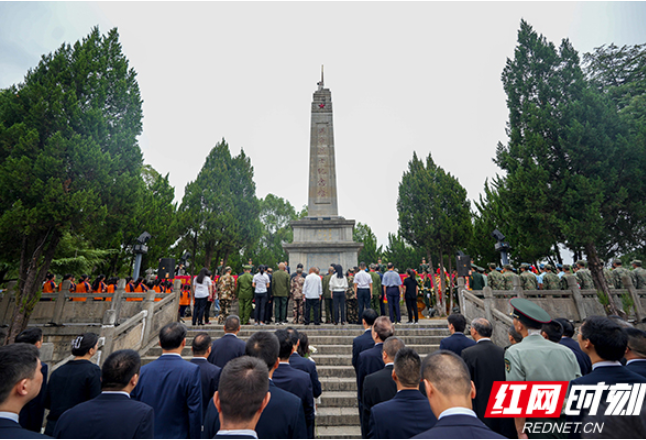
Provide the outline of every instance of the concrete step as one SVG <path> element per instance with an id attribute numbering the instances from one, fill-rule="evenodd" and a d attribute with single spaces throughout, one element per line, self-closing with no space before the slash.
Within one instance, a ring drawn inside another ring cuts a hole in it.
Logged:
<path id="1" fill-rule="evenodd" d="M 317 426 L 316 431 L 317 438 L 324 439 L 361 439 L 361 431 L 359 425 L 356 426 Z"/>
<path id="2" fill-rule="evenodd" d="M 323 392 L 329 391 L 333 391 L 356 392 L 357 388 L 356 379 L 355 377 L 349 378 L 339 378 L 321 377 L 320 380 Z"/>
<path id="3" fill-rule="evenodd" d="M 317 426 L 336 426 L 349 425 L 358 427 L 360 422 L 359 419 L 358 408 L 334 407 L 327 407 L 325 408 L 318 408 L 316 419 Z"/>
<path id="4" fill-rule="evenodd" d="M 326 326 L 292 326 L 300 332 L 304 332 L 310 336 L 320 335 L 333 336 L 351 336 L 355 337 L 361 335 L 363 329 L 357 326 L 346 326 L 342 327 L 334 326 Z M 395 333 L 404 333 L 411 336 L 436 335 L 448 335 L 449 333 L 445 325 L 440 326 L 416 326 L 410 327 L 396 326 Z M 243 327 L 237 335 L 242 338 L 247 337 L 258 331 L 275 331 L 278 329 L 285 329 L 287 326 L 265 326 L 263 327 Z M 204 332 L 208 333 L 212 337 L 220 337 L 225 334 L 222 328 L 212 328 L 208 327 L 196 329 L 189 329 L 186 337 L 190 338 L 194 337 L 197 333 Z"/>
<path id="5" fill-rule="evenodd" d="M 318 354 L 311 355 L 311 359 L 315 361 L 318 367 L 323 366 L 352 366 L 352 359 L 351 354 L 327 355 L 322 355 Z"/>
<path id="6" fill-rule="evenodd" d="M 327 377 L 332 378 L 356 378 L 354 369 L 351 365 L 349 366 L 317 366 L 317 369 L 319 378 Z"/>
<path id="7" fill-rule="evenodd" d="M 313 356 L 315 360 L 317 356 L 326 355 L 352 355 L 352 345 L 322 345 L 310 344 L 315 346 L 318 350 L 315 356 L 314 354 Z M 425 344 L 409 344 L 408 346 L 416 350 L 420 356 L 428 354 L 439 349 L 439 340 L 437 343 Z"/>
<path id="8" fill-rule="evenodd" d="M 329 407 L 358 407 L 357 394 L 355 391 L 326 391 L 321 394 L 321 403 L 318 408 Z"/>

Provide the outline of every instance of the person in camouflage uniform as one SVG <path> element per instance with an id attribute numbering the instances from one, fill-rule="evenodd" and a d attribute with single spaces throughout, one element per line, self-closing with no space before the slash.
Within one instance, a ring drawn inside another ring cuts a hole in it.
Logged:
<path id="1" fill-rule="evenodd" d="M 357 324 L 359 319 L 358 314 L 358 303 L 356 295 L 354 291 L 354 273 L 359 269 L 355 266 L 354 270 L 348 270 L 347 274 L 348 288 L 346 291 L 346 319 L 349 324 Z"/>
<path id="2" fill-rule="evenodd" d="M 503 274 L 502 274 L 504 282 L 504 290 L 514 290 L 514 280 L 519 277 L 514 272 L 512 264 L 505 264 L 503 270 Z"/>
<path id="3" fill-rule="evenodd" d="M 560 280 L 558 276 L 553 272 L 553 268 L 549 263 L 545 267 L 546 271 L 543 276 L 543 290 L 560 290 Z"/>
<path id="4" fill-rule="evenodd" d="M 302 275 L 303 268 L 297 268 L 297 275 L 291 279 L 290 283 L 290 287 L 291 297 L 293 300 L 293 324 L 302 324 L 304 320 L 304 300 L 303 287 L 305 279 Z"/>
<path id="5" fill-rule="evenodd" d="M 487 280 L 486 282 L 488 287 L 489 287 L 493 290 L 505 290 L 504 285 L 504 279 L 501 273 L 496 270 L 496 263 L 490 263 L 488 264 L 490 271 L 487 276 Z"/>
<path id="6" fill-rule="evenodd" d="M 563 271 L 563 275 L 564 276 L 560 277 L 559 284 L 559 286 L 561 290 L 569 290 L 569 286 L 567 281 L 566 276 L 571 275 L 573 275 L 571 268 L 571 266 L 565 263 L 562 267 Z"/>
<path id="7" fill-rule="evenodd" d="M 376 264 L 370 264 L 370 270 L 369 275 L 371 276 L 373 283 L 372 295 L 371 302 L 371 307 L 377 312 L 378 316 L 380 312 L 380 308 L 381 296 L 383 295 L 383 291 L 381 283 L 381 278 L 376 271 Z"/>
<path id="8" fill-rule="evenodd" d="M 238 298 L 240 311 L 239 312 L 241 325 L 248 325 L 253 310 L 252 303 L 254 296 L 253 281 L 253 277 L 251 274 L 251 266 L 245 265 L 247 266 L 243 266 L 244 273 L 238 279 L 235 292 L 235 296 Z"/>
<path id="9" fill-rule="evenodd" d="M 633 284 L 636 289 L 646 289 L 646 269 L 643 269 L 641 260 L 634 260 L 631 262 L 633 269 L 631 272 L 632 280 Z"/>
<path id="10" fill-rule="evenodd" d="M 630 273 L 627 269 L 622 266 L 621 260 L 615 259 L 613 263 L 613 268 L 614 268 L 612 272 L 613 276 L 614 288 L 617 289 L 623 289 L 625 288 L 621 277 L 625 275 L 630 277 Z"/>
<path id="11" fill-rule="evenodd" d="M 218 287 L 220 307 L 220 312 L 218 318 L 218 323 L 223 324 L 225 319 L 229 316 L 232 302 L 235 298 L 235 280 L 231 273 L 231 267 L 226 267 L 223 271 L 224 274 L 220 276 L 218 283 Z"/>
<path id="12" fill-rule="evenodd" d="M 524 290 L 538 290 L 537 278 L 533 273 L 529 271 L 529 264 L 523 262 L 520 267 L 521 274 L 519 275 L 521 288 Z"/>
<path id="13" fill-rule="evenodd" d="M 217 267 L 214 275 L 216 276 L 220 276 L 224 274 L 224 263 L 223 259 L 221 259 L 219 264 L 218 267 Z"/>
<path id="14" fill-rule="evenodd" d="M 429 271 L 429 266 L 426 262 L 426 259 L 423 258 L 418 270 L 418 274 L 421 274 Z"/>
<path id="15" fill-rule="evenodd" d="M 580 289 L 585 290 L 594 290 L 594 284 L 592 276 L 590 272 L 586 267 L 586 263 L 584 260 L 580 260 L 575 263 L 575 275 Z"/>
<path id="16" fill-rule="evenodd" d="M 334 273 L 334 269 L 330 266 L 328 269 L 328 273 L 323 277 L 322 282 L 322 290 L 323 294 L 322 296 L 323 300 L 322 301 L 325 306 L 325 322 L 322 318 L 323 307 L 320 307 L 321 315 L 320 321 L 329 324 L 333 324 L 333 302 L 331 293 L 329 287 L 331 277 Z"/>

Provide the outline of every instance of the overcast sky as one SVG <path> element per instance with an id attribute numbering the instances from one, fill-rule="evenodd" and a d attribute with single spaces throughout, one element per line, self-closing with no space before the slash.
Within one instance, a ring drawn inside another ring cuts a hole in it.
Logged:
<path id="1" fill-rule="evenodd" d="M 325 67 L 325 83 L 332 93 L 340 215 L 369 225 L 384 245 L 389 232 L 397 232 L 396 190 L 414 150 L 424 158 L 431 152 L 436 163 L 457 177 L 472 199 L 477 199 L 486 180 L 500 171 L 492 162 L 498 141 L 506 142 L 507 109 L 500 77 L 507 58 L 512 57 L 521 17 L 556 44 L 568 37 L 580 54 L 613 41 L 616 45 L 646 43 L 646 4 L 642 2 L 620 3 L 507 2 L 397 3 L 373 2 L 201 3 L 144 2 L 74 3 L 0 2 L 0 89 L 21 81 L 27 70 L 37 64 L 41 55 L 86 36 L 96 24 L 103 33 L 117 26 L 124 52 L 138 75 L 144 105 L 143 135 L 139 138 L 146 162 L 170 178 L 180 201 L 187 183 L 195 179 L 210 149 L 224 137 L 236 155 L 242 147 L 253 163 L 258 197 L 271 193 L 287 199 L 298 209 L 307 203 L 310 106 L 323 63 Z"/>

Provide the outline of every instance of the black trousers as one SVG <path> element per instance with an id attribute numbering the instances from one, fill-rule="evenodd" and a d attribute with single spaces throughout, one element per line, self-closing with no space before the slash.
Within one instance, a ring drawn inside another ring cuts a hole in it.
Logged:
<path id="1" fill-rule="evenodd" d="M 319 309 L 321 300 L 317 299 L 305 299 L 305 305 L 304 324 L 307 325 L 310 323 L 310 318 L 311 310 L 313 307 L 314 317 L 314 321 L 315 325 L 320 325 L 320 320 Z"/>
<path id="2" fill-rule="evenodd" d="M 363 310 L 371 308 L 370 302 L 371 298 L 370 289 L 361 288 L 363 289 L 357 289 L 358 310 L 358 314 L 359 324 L 362 320 Z"/>
<path id="3" fill-rule="evenodd" d="M 346 315 L 345 294 L 345 290 L 340 292 L 332 292 L 333 299 L 334 319 L 334 323 L 341 323 L 346 321 Z"/>
<path id="4" fill-rule="evenodd" d="M 411 322 L 418 322 L 418 316 L 417 299 L 412 299 L 406 298 L 405 300 L 407 308 L 408 317 L 408 321 Z"/>
<path id="5" fill-rule="evenodd" d="M 195 325 L 197 324 L 202 325 L 204 322 L 203 317 L 204 319 L 205 310 L 208 305 L 208 297 L 203 298 L 195 298 L 194 305 L 194 312 L 192 318 L 192 324 Z"/>
<path id="6" fill-rule="evenodd" d="M 255 293 L 255 303 L 254 318 L 256 323 L 264 322 L 265 312 L 266 307 L 268 299 L 268 292 L 261 293 Z"/>

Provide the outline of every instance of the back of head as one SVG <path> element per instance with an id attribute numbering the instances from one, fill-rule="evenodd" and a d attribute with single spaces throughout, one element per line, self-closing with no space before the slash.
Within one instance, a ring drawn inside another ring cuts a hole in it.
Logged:
<path id="1" fill-rule="evenodd" d="M 365 270 L 366 268 L 366 263 L 362 261 L 359 266 L 361 270 Z"/>
<path id="2" fill-rule="evenodd" d="M 410 268 L 409 267 L 406 271 L 408 276 L 410 277 L 414 277 L 414 271 Z"/>
<path id="3" fill-rule="evenodd" d="M 297 350 L 298 354 L 302 357 L 305 357 L 309 352 L 309 340 L 307 334 L 303 332 L 302 332 L 298 334 L 298 338 L 299 342 Z"/>
<path id="4" fill-rule="evenodd" d="M 468 397 L 471 392 L 471 379 L 469 371 L 464 361 L 453 352 L 445 350 L 439 350 L 427 356 L 422 363 L 422 378 L 429 381 L 437 391 L 446 396 L 455 396 Z"/>
<path id="5" fill-rule="evenodd" d="M 646 359 L 646 333 L 642 330 L 634 328 L 625 328 L 624 331 L 627 335 L 628 339 L 628 347 L 634 354 L 640 358 Z"/>
<path id="6" fill-rule="evenodd" d="M 420 374 L 421 361 L 419 356 L 416 351 L 408 347 L 404 347 L 397 351 L 394 360 L 394 369 L 398 380 L 402 386 L 409 388 L 419 388 L 421 372 Z"/>
<path id="7" fill-rule="evenodd" d="M 10 395 L 12 390 L 17 383 L 27 378 L 33 379 L 38 365 L 38 350 L 34 345 L 23 343 L 17 343 L 0 347 L 0 405 L 4 404 Z"/>
<path id="8" fill-rule="evenodd" d="M 400 339 L 396 337 L 392 336 L 384 340 L 383 350 L 386 354 L 389 359 L 394 359 L 398 351 L 405 347 L 405 343 Z"/>
<path id="9" fill-rule="evenodd" d="M 208 333 L 202 332 L 196 335 L 193 340 L 191 346 L 194 355 L 198 356 L 205 355 L 208 351 L 209 347 L 211 346 L 212 340 L 211 336 Z"/>
<path id="10" fill-rule="evenodd" d="M 344 278 L 342 265 L 341 267 L 341 265 L 339 264 L 333 265 L 337 278 Z"/>
<path id="11" fill-rule="evenodd" d="M 75 338 L 72 343 L 72 349 L 71 353 L 75 356 L 84 356 L 88 354 L 90 350 L 95 347 L 98 341 L 99 337 L 96 333 L 85 333 Z"/>
<path id="12" fill-rule="evenodd" d="M 229 423 L 241 423 L 251 421 L 255 415 L 260 409 L 269 387 L 268 369 L 264 362 L 259 359 L 248 356 L 244 356 L 229 360 L 221 372 L 218 393 L 221 407 L 220 416 Z"/>
<path id="13" fill-rule="evenodd" d="M 255 332 L 247 341 L 245 347 L 245 354 L 248 356 L 259 359 L 264 362 L 267 367 L 268 371 L 274 368 L 279 354 L 279 343 L 277 338 L 274 334 L 267 332 Z"/>
<path id="14" fill-rule="evenodd" d="M 279 357 L 281 360 L 288 359 L 292 352 L 293 348 L 292 337 L 287 331 L 288 330 L 280 329 L 275 331 L 275 335 L 279 343 Z"/>
<path id="15" fill-rule="evenodd" d="M 563 326 L 557 321 L 553 320 L 552 322 L 542 325 L 541 331 L 547 335 L 548 340 L 557 343 L 560 341 L 563 335 Z"/>
<path id="16" fill-rule="evenodd" d="M 236 315 L 229 315 L 225 320 L 224 325 L 224 329 L 225 333 L 232 333 L 237 332 L 240 328 L 240 318 Z"/>
<path id="17" fill-rule="evenodd" d="M 182 344 L 186 337 L 187 332 L 187 328 L 182 324 L 177 322 L 173 322 L 166 325 L 160 330 L 159 335 L 160 345 L 163 350 L 173 350 L 179 348 Z"/>
<path id="18" fill-rule="evenodd" d="M 476 332 L 479 336 L 486 338 L 490 338 L 493 333 L 493 327 L 489 321 L 483 318 L 477 318 L 472 321 L 471 326 Z"/>
<path id="19" fill-rule="evenodd" d="M 394 335 L 394 327 L 390 319 L 386 316 L 379 316 L 375 321 L 373 326 L 373 330 L 377 335 L 381 341 L 385 341 L 388 338 Z"/>
<path id="20" fill-rule="evenodd" d="M 449 324 L 453 325 L 455 331 L 457 332 L 461 332 L 463 333 L 466 327 L 466 319 L 463 315 L 458 313 L 450 314 L 447 318 Z"/>
<path id="21" fill-rule="evenodd" d="M 519 333 L 518 332 L 513 325 L 511 325 L 508 330 L 508 334 L 512 337 L 515 343 L 519 343 L 523 340 L 523 336 Z"/>
<path id="22" fill-rule="evenodd" d="M 574 334 L 574 327 L 572 323 L 568 320 L 565 318 L 557 318 L 552 321 L 558 322 L 563 328 L 563 332 L 562 336 L 572 338 Z"/>
<path id="23" fill-rule="evenodd" d="M 103 365 L 101 375 L 101 386 L 103 390 L 121 390 L 127 387 L 134 375 L 139 373 L 141 366 L 141 358 L 137 352 L 129 349 L 116 351 L 107 357 Z"/>
<path id="24" fill-rule="evenodd" d="M 196 282 L 200 284 L 201 284 L 204 282 L 204 278 L 208 276 L 210 276 L 210 271 L 206 268 L 202 268 L 199 273 L 196 279 Z"/>
<path id="25" fill-rule="evenodd" d="M 29 344 L 34 345 L 42 340 L 43 334 L 42 328 L 34 327 L 29 327 L 19 334 L 15 339 L 15 343 L 25 343 Z"/>
<path id="26" fill-rule="evenodd" d="M 604 360 L 613 361 L 618 361 L 624 356 L 629 338 L 620 325 L 605 317 L 599 316 L 590 316 L 585 319 L 580 329 L 581 335 L 583 340 L 589 340 L 593 345 L 598 356 Z"/>
<path id="27" fill-rule="evenodd" d="M 392 269 L 394 268 L 394 264 L 391 262 L 390 261 L 387 265 L 387 269 Z"/>
<path id="28" fill-rule="evenodd" d="M 374 310 L 370 308 L 367 308 L 363 311 L 362 318 L 366 323 L 369 326 L 373 326 L 374 323 L 378 316 L 375 310 Z"/>
<path id="29" fill-rule="evenodd" d="M 291 343 L 293 346 L 298 344 L 299 342 L 299 332 L 294 328 L 290 326 L 289 326 L 285 328 L 290 337 Z"/>

